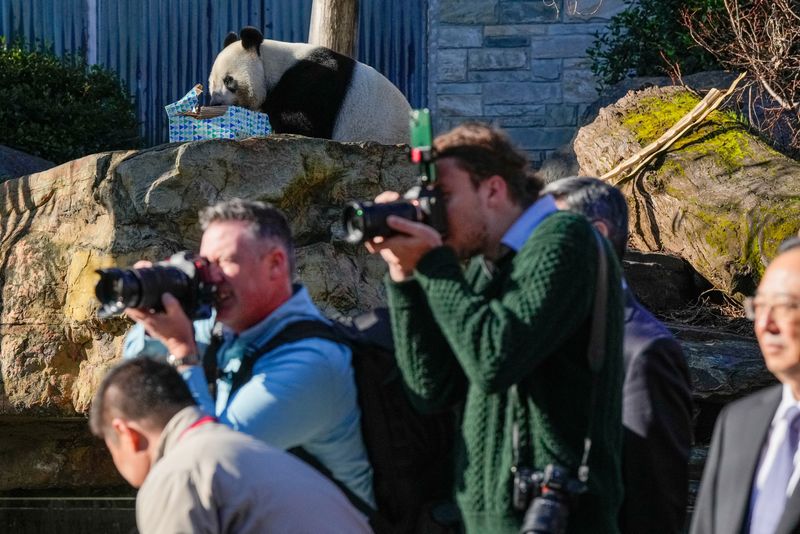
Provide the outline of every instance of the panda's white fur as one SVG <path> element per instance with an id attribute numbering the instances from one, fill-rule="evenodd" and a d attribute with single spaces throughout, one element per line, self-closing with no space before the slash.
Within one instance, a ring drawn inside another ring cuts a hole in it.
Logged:
<path id="1" fill-rule="evenodd" d="M 253 39 L 262 35 L 257 30 L 249 28 L 241 30 L 242 40 L 228 42 L 235 34 L 226 39 L 227 44 L 216 58 L 209 77 L 209 92 L 212 104 L 236 105 L 255 110 L 262 110 L 268 95 L 278 84 L 284 74 L 321 47 L 304 43 L 290 43 L 266 39 L 261 40 L 257 53 Z M 333 125 L 331 139 L 339 141 L 373 141 L 386 144 L 408 143 L 408 124 L 410 105 L 402 93 L 386 78 L 370 66 L 354 61 L 349 85 L 346 89 Z"/>

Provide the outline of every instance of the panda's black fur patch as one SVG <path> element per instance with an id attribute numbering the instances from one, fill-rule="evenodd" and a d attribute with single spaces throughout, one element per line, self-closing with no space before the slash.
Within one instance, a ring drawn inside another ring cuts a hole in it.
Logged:
<path id="1" fill-rule="evenodd" d="M 255 51 L 260 57 L 260 49 L 263 39 L 262 33 L 257 29 L 251 26 L 248 26 L 241 29 L 239 34 L 241 39 L 243 48 L 246 50 Z"/>
<path id="2" fill-rule="evenodd" d="M 349 89 L 356 63 L 353 59 L 326 48 L 321 47 L 315 49 L 308 55 L 287 69 L 273 89 L 269 92 L 261 110 L 269 115 L 272 128 L 275 133 L 291 133 L 320 138 L 331 139 L 336 119 Z"/>
<path id="3" fill-rule="evenodd" d="M 231 44 L 238 41 L 239 39 L 236 33 L 234 32 L 229 32 L 226 36 L 223 44 L 223 48 L 225 48 Z"/>

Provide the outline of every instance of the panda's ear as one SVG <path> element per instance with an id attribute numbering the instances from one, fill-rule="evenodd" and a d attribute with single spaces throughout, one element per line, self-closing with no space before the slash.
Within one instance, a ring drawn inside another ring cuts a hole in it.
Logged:
<path id="1" fill-rule="evenodd" d="M 225 48 L 239 39 L 236 33 L 234 32 L 229 32 L 224 39 L 223 48 Z"/>
<path id="2" fill-rule="evenodd" d="M 262 33 L 254 27 L 249 26 L 244 28 L 240 31 L 240 35 L 242 42 L 242 46 L 247 50 L 254 50 L 260 56 L 260 46 L 264 39 Z"/>

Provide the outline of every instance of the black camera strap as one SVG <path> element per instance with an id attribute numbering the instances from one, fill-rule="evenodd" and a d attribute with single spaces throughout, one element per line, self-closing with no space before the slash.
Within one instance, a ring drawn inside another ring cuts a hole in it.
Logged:
<path id="1" fill-rule="evenodd" d="M 596 408 L 600 378 L 600 373 L 605 359 L 606 349 L 606 340 L 608 284 L 608 260 L 603 238 L 597 230 L 593 228 L 598 250 L 598 263 L 594 301 L 587 353 L 589 367 L 592 374 L 592 381 L 588 419 L 581 463 L 578 469 L 578 479 L 585 484 L 588 480 L 589 472 L 588 460 L 592 445 L 591 434 Z M 519 465 L 519 419 L 515 417 L 515 421 L 512 428 L 512 464 L 515 470 Z M 523 406 L 523 411 L 527 412 L 526 406 L 520 397 L 518 392 L 517 383 L 511 386 L 511 392 L 517 403 Z"/>
<path id="2" fill-rule="evenodd" d="M 594 233 L 598 249 L 598 263 L 592 323 L 590 333 L 589 343 L 587 351 L 590 370 L 592 374 L 592 391 L 590 397 L 590 403 L 586 435 L 584 439 L 584 448 L 582 460 L 578 470 L 578 479 L 585 484 L 588 480 L 589 474 L 588 460 L 592 445 L 591 434 L 596 408 L 600 378 L 600 373 L 606 356 L 606 346 L 608 282 L 608 260 L 603 238 L 595 228 Z"/>

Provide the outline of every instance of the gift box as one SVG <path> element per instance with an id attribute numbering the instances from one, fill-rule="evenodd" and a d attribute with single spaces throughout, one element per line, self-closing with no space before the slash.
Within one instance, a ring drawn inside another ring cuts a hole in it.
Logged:
<path id="1" fill-rule="evenodd" d="M 202 92 L 202 85 L 198 84 L 181 99 L 164 107 L 169 119 L 169 136 L 170 142 L 178 142 L 220 138 L 225 139 L 236 139 L 254 136 L 264 136 L 272 133 L 268 115 L 263 113 L 236 106 L 199 106 L 199 96 Z"/>

